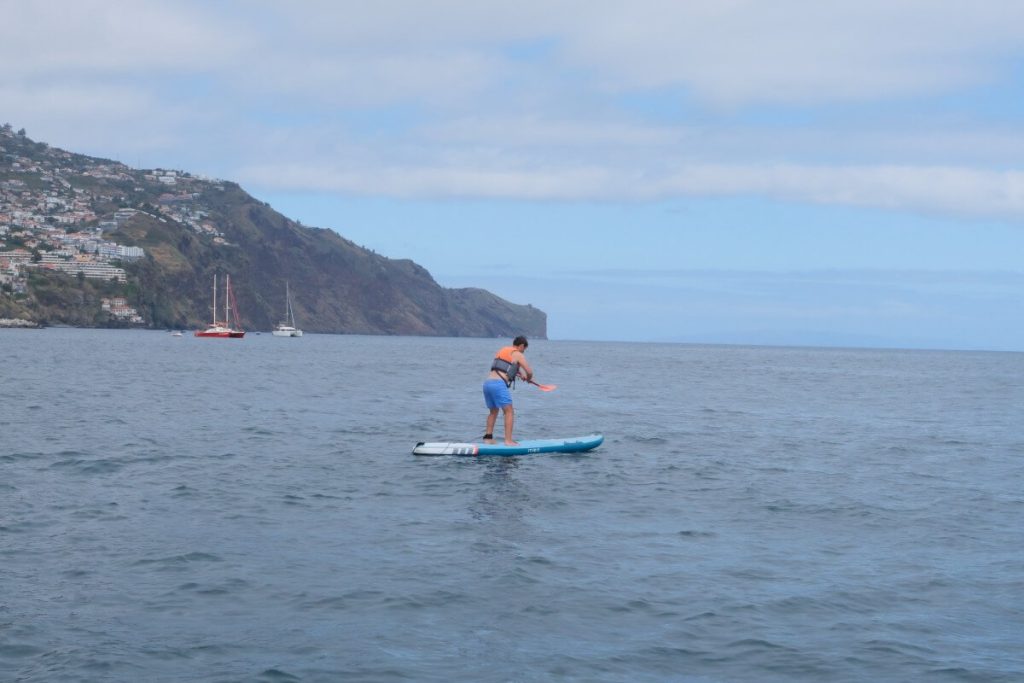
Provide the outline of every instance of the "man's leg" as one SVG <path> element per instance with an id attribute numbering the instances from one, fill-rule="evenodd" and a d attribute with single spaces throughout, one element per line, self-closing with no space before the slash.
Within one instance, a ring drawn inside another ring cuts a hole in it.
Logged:
<path id="1" fill-rule="evenodd" d="M 505 445 L 516 445 L 516 442 L 512 438 L 514 423 L 514 406 L 511 404 L 502 407 L 504 415 L 504 427 Z"/>
<path id="2" fill-rule="evenodd" d="M 486 422 L 486 428 L 485 435 L 493 435 L 493 431 L 496 424 L 497 415 L 499 411 L 497 407 L 489 410 L 489 413 Z M 488 443 L 493 443 L 493 437 L 491 438 L 485 438 L 484 441 Z"/>

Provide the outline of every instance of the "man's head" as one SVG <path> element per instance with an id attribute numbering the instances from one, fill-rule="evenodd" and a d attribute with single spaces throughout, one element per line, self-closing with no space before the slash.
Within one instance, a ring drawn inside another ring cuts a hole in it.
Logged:
<path id="1" fill-rule="evenodd" d="M 528 346 L 528 342 L 525 336 L 518 336 L 512 341 L 512 346 L 517 347 L 522 347 L 522 350 L 525 350 Z"/>

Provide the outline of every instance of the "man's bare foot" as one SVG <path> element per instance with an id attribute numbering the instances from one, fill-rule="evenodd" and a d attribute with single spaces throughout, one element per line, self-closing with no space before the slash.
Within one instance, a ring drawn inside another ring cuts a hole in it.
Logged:
<path id="1" fill-rule="evenodd" d="M 507 446 L 515 446 L 519 445 L 519 443 L 515 441 L 507 440 L 503 443 Z"/>

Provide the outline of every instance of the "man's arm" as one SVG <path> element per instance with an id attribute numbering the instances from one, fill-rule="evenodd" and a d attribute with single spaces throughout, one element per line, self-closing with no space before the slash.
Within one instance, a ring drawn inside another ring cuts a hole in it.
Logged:
<path id="1" fill-rule="evenodd" d="M 533 374 L 532 368 L 526 360 L 524 355 L 520 351 L 516 351 L 512 354 L 513 360 L 518 361 L 520 368 L 520 375 L 528 381 L 532 380 Z M 525 371 L 525 375 L 521 374 Z"/>

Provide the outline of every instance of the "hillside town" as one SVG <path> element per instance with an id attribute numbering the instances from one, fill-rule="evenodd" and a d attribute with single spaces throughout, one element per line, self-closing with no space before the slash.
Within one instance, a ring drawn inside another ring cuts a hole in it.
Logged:
<path id="1" fill-rule="evenodd" d="M 213 312 L 223 306 L 228 275 L 231 283 L 230 308 L 242 326 L 255 331 L 275 329 L 290 304 L 289 292 L 301 292 L 295 314 L 311 331 L 350 334 L 461 336 L 506 336 L 512 332 L 546 338 L 547 314 L 529 304 L 515 304 L 481 288 L 444 288 L 426 270 L 411 259 L 391 259 L 350 241 L 334 229 L 308 227 L 285 216 L 235 183 L 178 170 L 133 168 L 110 159 L 64 150 L 34 139 L 9 124 L 0 124 L 0 323 L 0 327 L 41 327 L 194 329 L 228 317 Z"/>
<path id="2" fill-rule="evenodd" d="M 33 269 L 123 284 L 127 282 L 125 265 L 147 256 L 143 247 L 120 244 L 107 236 L 141 213 L 162 222 L 174 221 L 187 226 L 194 232 L 218 244 L 228 244 L 199 201 L 198 184 L 207 182 L 174 170 L 136 170 L 116 162 L 104 162 L 29 141 L 23 130 L 15 132 L 9 123 L 0 127 L 0 297 L 25 295 L 29 275 Z M 112 318 L 136 324 L 146 321 L 122 299 L 107 300 L 103 308 Z M 143 200 L 158 196 L 155 205 Z"/>

